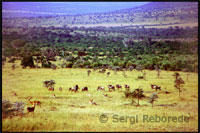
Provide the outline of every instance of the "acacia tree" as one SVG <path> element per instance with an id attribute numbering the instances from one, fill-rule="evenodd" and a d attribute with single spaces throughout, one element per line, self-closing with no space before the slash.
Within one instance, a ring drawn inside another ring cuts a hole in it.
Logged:
<path id="1" fill-rule="evenodd" d="M 182 92 L 183 83 L 184 85 L 185 83 L 182 78 L 181 78 L 179 73 L 176 73 L 172 76 L 175 76 L 174 85 L 175 88 L 178 89 L 179 93 L 179 99 L 180 97 L 180 92 Z"/>
<path id="2" fill-rule="evenodd" d="M 135 89 L 133 92 L 133 102 L 131 103 L 134 103 L 134 99 L 137 98 L 138 101 L 137 106 L 139 106 L 139 100 L 143 98 L 144 97 L 146 96 L 142 93 L 145 92 L 141 89 L 143 88 L 138 87 L 140 88 Z"/>
<path id="3" fill-rule="evenodd" d="M 148 102 L 152 104 L 152 109 L 153 107 L 154 100 L 155 102 L 158 97 L 157 93 L 155 92 L 156 93 L 152 93 L 149 98 L 149 101 Z"/>
<path id="4" fill-rule="evenodd" d="M 157 72 L 157 77 L 160 78 L 160 69 L 158 65 L 155 65 L 155 69 Z"/>

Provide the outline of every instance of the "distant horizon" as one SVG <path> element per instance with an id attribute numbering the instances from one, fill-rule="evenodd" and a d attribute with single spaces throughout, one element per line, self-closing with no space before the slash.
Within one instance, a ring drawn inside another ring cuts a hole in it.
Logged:
<path id="1" fill-rule="evenodd" d="M 2 17 L 6 18 L 9 17 L 33 17 L 46 16 L 65 15 L 80 15 L 85 14 L 102 13 L 125 9 L 129 8 L 133 8 L 139 6 L 149 3 L 150 2 L 2 2 Z"/>

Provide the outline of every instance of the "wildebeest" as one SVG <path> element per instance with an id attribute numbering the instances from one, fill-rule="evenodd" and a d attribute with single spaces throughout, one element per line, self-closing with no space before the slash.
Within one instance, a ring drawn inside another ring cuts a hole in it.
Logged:
<path id="1" fill-rule="evenodd" d="M 151 83 L 151 88 L 157 90 L 155 91 L 160 90 L 161 92 L 161 86 L 156 85 L 152 85 Z"/>
<path id="2" fill-rule="evenodd" d="M 110 91 L 114 90 L 115 92 L 115 86 L 111 85 L 108 85 L 108 87 L 109 91 Z"/>
<path id="3" fill-rule="evenodd" d="M 77 92 L 79 88 L 78 84 L 77 86 L 76 84 L 73 88 L 69 88 L 69 91 L 72 91 Z"/>
<path id="4" fill-rule="evenodd" d="M 84 87 L 83 86 L 82 91 L 88 91 L 88 87 Z"/>
<path id="5" fill-rule="evenodd" d="M 104 87 L 100 86 L 98 86 L 97 91 L 102 90 L 104 90 L 105 91 Z"/>
<path id="6" fill-rule="evenodd" d="M 122 89 L 122 86 L 118 84 L 116 84 L 116 88 L 118 89 Z"/>
<path id="7" fill-rule="evenodd" d="M 125 88 L 126 90 L 130 90 L 130 86 L 126 84 L 125 83 Z"/>

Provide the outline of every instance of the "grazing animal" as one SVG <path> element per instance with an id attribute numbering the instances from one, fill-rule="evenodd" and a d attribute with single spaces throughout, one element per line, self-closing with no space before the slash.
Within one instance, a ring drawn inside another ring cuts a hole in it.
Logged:
<path id="1" fill-rule="evenodd" d="M 72 91 L 77 92 L 79 88 L 78 84 L 77 86 L 76 84 L 73 88 L 69 88 L 69 91 Z"/>
<path id="2" fill-rule="evenodd" d="M 39 105 L 41 108 L 41 102 L 39 101 L 31 101 L 29 100 L 33 98 L 31 97 L 29 98 L 28 99 L 29 103 L 33 105 L 36 104 L 34 105 Z"/>
<path id="3" fill-rule="evenodd" d="M 108 88 L 110 92 L 113 90 L 115 91 L 115 86 L 111 85 L 108 85 Z"/>
<path id="4" fill-rule="evenodd" d="M 101 91 L 101 90 L 105 91 L 104 87 L 100 86 L 98 86 L 97 91 Z"/>
<path id="5" fill-rule="evenodd" d="M 126 84 L 125 83 L 125 88 L 126 90 L 130 90 L 130 86 Z"/>
<path id="6" fill-rule="evenodd" d="M 95 103 L 93 99 L 90 100 L 90 101 L 92 105 L 97 105 L 96 102 Z"/>
<path id="7" fill-rule="evenodd" d="M 50 91 L 54 91 L 54 87 L 50 87 L 48 90 Z"/>
<path id="8" fill-rule="evenodd" d="M 40 106 L 41 108 L 41 102 L 39 101 L 34 101 L 35 104 Z"/>
<path id="9" fill-rule="evenodd" d="M 153 85 L 151 83 L 151 88 L 157 90 L 155 91 L 160 90 L 161 92 L 161 86 Z"/>
<path id="10" fill-rule="evenodd" d="M 111 75 L 110 74 L 110 72 L 107 72 L 107 76 Z"/>
<path id="11" fill-rule="evenodd" d="M 60 86 L 59 91 L 62 91 L 62 87 L 61 88 Z"/>
<path id="12" fill-rule="evenodd" d="M 35 102 L 32 107 L 27 107 L 27 111 L 28 113 L 33 112 L 34 115 L 35 106 Z"/>
<path id="13" fill-rule="evenodd" d="M 116 86 L 117 89 L 122 89 L 122 86 L 118 84 Z"/>
<path id="14" fill-rule="evenodd" d="M 17 93 L 13 91 L 11 92 L 13 96 L 17 96 Z"/>
<path id="15" fill-rule="evenodd" d="M 88 87 L 84 87 L 83 86 L 82 91 L 88 91 Z"/>

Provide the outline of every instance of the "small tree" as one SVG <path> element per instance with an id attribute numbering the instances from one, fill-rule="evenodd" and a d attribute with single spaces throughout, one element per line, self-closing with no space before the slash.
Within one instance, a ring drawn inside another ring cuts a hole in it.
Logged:
<path id="1" fill-rule="evenodd" d="M 2 118 L 12 117 L 15 116 L 20 115 L 24 115 L 24 103 L 22 102 L 18 102 L 12 103 L 8 100 L 2 100 Z"/>
<path id="2" fill-rule="evenodd" d="M 44 86 L 48 88 L 53 88 L 55 84 L 56 84 L 54 80 L 49 80 L 51 81 L 45 80 L 47 81 L 43 81 Z"/>
<path id="3" fill-rule="evenodd" d="M 157 93 L 155 92 L 156 93 L 152 93 L 149 98 L 149 101 L 148 102 L 152 104 L 152 109 L 153 107 L 154 100 L 155 102 L 158 97 Z"/>
<path id="4" fill-rule="evenodd" d="M 160 78 L 160 71 L 161 73 L 160 69 L 158 65 L 155 65 L 155 69 L 157 72 L 157 77 Z"/>
<path id="5" fill-rule="evenodd" d="M 179 94 L 179 98 L 180 96 L 180 92 L 182 92 L 183 83 L 184 85 L 185 83 L 182 78 L 181 78 L 179 73 L 176 73 L 172 76 L 175 76 L 175 80 L 174 83 L 175 85 L 174 86 L 177 90 L 178 88 Z"/>
<path id="6" fill-rule="evenodd" d="M 177 78 L 181 75 L 178 73 L 173 73 L 175 74 L 171 75 L 175 77 L 175 79 L 179 79 Z"/>
<path id="7" fill-rule="evenodd" d="M 23 57 L 23 58 L 21 62 L 21 67 L 22 65 L 25 69 L 28 65 L 30 68 L 34 68 L 35 67 L 33 59 L 33 57 L 29 55 L 30 56 L 27 56 Z"/>
<path id="8" fill-rule="evenodd" d="M 133 99 L 138 98 L 136 99 L 138 100 L 138 104 L 137 104 L 139 107 L 139 100 L 144 97 L 146 96 L 142 93 L 144 92 L 140 87 L 136 89 L 133 91 Z M 135 100 L 133 100 L 133 101 L 134 101 Z"/>
<path id="9" fill-rule="evenodd" d="M 92 70 L 88 70 L 87 72 L 88 76 L 90 75 L 91 71 Z"/>

